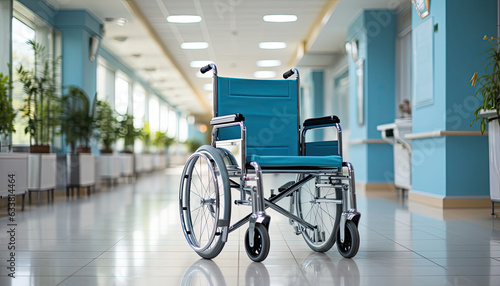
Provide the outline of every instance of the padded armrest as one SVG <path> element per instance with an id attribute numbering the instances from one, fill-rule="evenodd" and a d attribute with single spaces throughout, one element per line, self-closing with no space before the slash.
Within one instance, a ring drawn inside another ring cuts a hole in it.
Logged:
<path id="1" fill-rule="evenodd" d="M 210 122 L 211 125 L 215 125 L 231 123 L 244 121 L 245 120 L 243 115 L 238 113 L 234 114 L 222 116 L 221 116 L 213 118 Z"/>
<path id="2" fill-rule="evenodd" d="M 336 116 L 334 115 L 330 115 L 332 116 L 327 116 L 314 118 L 306 119 L 303 124 L 304 127 L 308 127 L 312 126 L 323 125 L 333 124 L 340 123 L 340 119 Z"/>

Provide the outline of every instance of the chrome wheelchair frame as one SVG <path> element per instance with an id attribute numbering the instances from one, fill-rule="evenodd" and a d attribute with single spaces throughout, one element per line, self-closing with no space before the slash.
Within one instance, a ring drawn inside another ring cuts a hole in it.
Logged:
<path id="1" fill-rule="evenodd" d="M 202 73 L 213 70 L 214 117 L 210 122 L 213 128 L 211 145 L 201 146 L 187 161 L 182 174 L 179 195 L 179 203 L 181 223 L 185 237 L 192 248 L 203 258 L 211 259 L 217 256 L 222 250 L 229 234 L 248 222 L 249 226 L 245 236 L 245 249 L 250 259 L 257 262 L 262 261 L 267 257 L 270 246 L 269 233 L 270 217 L 265 210 L 269 208 L 289 218 L 296 235 L 302 234 L 306 242 L 313 251 L 326 252 L 336 243 L 340 255 L 349 258 L 354 257 L 359 249 L 359 234 L 357 229 L 360 217 L 356 207 L 355 179 L 353 166 L 348 162 L 342 162 L 342 167 L 332 168 L 286 168 L 276 167 L 264 168 L 256 161 L 247 162 L 247 134 L 244 116 L 240 114 L 218 116 L 218 103 L 217 69 L 213 63 L 201 68 Z M 307 144 L 305 139 L 307 131 L 318 128 L 335 127 L 337 132 L 337 153 L 342 158 L 342 132 L 339 120 L 335 115 L 305 120 L 301 131 L 298 121 L 299 135 L 299 154 L 306 157 Z M 217 148 L 219 130 L 235 126 L 240 128 L 240 138 L 231 141 L 240 145 L 241 167 L 231 152 L 222 148 Z M 297 179 L 281 186 L 278 194 L 272 194 L 267 200 L 264 195 L 263 178 L 264 173 L 290 173 L 297 174 Z M 233 202 L 237 205 L 251 205 L 252 212 L 230 226 L 231 188 L 240 191 L 240 199 Z M 299 72 L 293 67 L 282 76 L 286 79 L 295 74 L 297 78 L 297 89 L 299 89 Z M 286 197 L 290 197 L 290 211 L 285 209 L 276 203 Z M 308 211 L 302 211 L 303 206 L 312 208 Z M 322 208 L 335 208 L 330 212 Z M 347 168 L 347 175 L 342 171 Z M 302 198 L 303 195 L 311 197 Z"/>

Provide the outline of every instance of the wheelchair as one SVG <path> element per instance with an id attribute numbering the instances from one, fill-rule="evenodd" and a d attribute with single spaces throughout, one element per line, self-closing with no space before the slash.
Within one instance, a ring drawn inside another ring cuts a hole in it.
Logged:
<path id="1" fill-rule="evenodd" d="M 244 237 L 245 250 L 249 258 L 256 262 L 263 261 L 268 255 L 270 247 L 269 227 L 270 217 L 265 210 L 269 208 L 289 218 L 295 234 L 302 235 L 307 245 L 316 252 L 327 252 L 336 242 L 338 251 L 343 257 L 351 258 L 356 255 L 360 242 L 358 225 L 361 214 L 357 211 L 354 170 L 351 164 L 342 160 L 342 134 L 339 117 L 329 116 L 307 119 L 300 126 L 299 117 L 299 71 L 293 68 L 283 74 L 284 80 L 261 80 L 218 77 L 215 64 L 210 64 L 199 69 L 203 73 L 213 70 L 213 118 L 210 122 L 212 129 L 211 145 L 202 146 L 188 158 L 182 173 L 179 192 L 179 207 L 181 226 L 186 240 L 198 255 L 207 259 L 215 258 L 222 250 L 231 232 L 248 223 L 248 228 Z M 265 197 L 263 174 L 294 174 L 296 179 L 279 186 L 277 195 L 272 189 L 269 198 Z M 306 142 L 306 134 L 309 130 L 328 127 L 336 128 L 337 140 Z M 251 206 L 252 212 L 231 225 L 231 190 L 239 190 L 239 197 L 233 204 Z M 276 204 L 284 198 L 289 198 L 289 210 Z M 237 156 L 222 146 L 233 146 L 239 152 Z"/>

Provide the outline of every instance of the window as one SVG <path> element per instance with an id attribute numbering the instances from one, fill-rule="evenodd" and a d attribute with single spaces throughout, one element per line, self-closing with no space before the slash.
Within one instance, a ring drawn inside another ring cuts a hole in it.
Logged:
<path id="1" fill-rule="evenodd" d="M 134 127 L 139 128 L 143 127 L 144 121 L 146 100 L 146 96 L 144 88 L 141 85 L 137 84 L 134 89 L 133 104 L 133 105 Z"/>
<path id="2" fill-rule="evenodd" d="M 14 71 L 21 65 L 29 69 L 32 69 L 34 65 L 34 52 L 26 42 L 29 40 L 35 39 L 35 30 L 15 17 L 12 21 L 12 51 L 13 55 L 12 62 Z M 21 116 L 17 116 L 15 122 L 17 132 L 13 133 L 13 144 L 17 144 L 30 145 L 29 135 L 24 133 L 24 129 L 27 123 Z M 18 110 L 22 107 L 24 96 L 23 86 L 18 82 L 18 77 L 17 72 L 13 71 L 13 79 L 14 83 L 13 96 L 13 105 L 16 110 Z"/>
<path id="3" fill-rule="evenodd" d="M 30 40 L 34 40 L 45 47 L 45 50 L 48 56 L 53 59 L 60 55 L 61 49 L 61 37 L 59 32 L 17 1 L 13 1 L 12 34 L 12 57 L 11 61 L 13 70 L 12 79 L 14 81 L 13 90 L 13 106 L 17 111 L 22 107 L 25 96 L 22 85 L 18 81 L 18 76 L 16 71 L 20 65 L 31 70 L 34 66 L 34 52 L 31 47 L 27 42 Z M 24 131 L 28 124 L 27 119 L 21 116 L 17 116 L 14 123 L 16 127 L 17 132 L 12 134 L 12 141 L 14 145 L 30 145 L 30 137 Z M 59 64 L 55 69 L 56 94 L 60 94 L 61 90 L 61 68 Z M 61 142 L 55 140 L 53 146 L 57 148 L 61 147 Z"/>
<path id="4" fill-rule="evenodd" d="M 184 116 L 183 115 L 180 119 L 179 126 L 179 141 L 182 142 L 186 142 L 188 138 L 189 132 L 188 133 L 189 127 L 189 126 L 187 118 Z"/>
<path id="5" fill-rule="evenodd" d="M 149 102 L 149 121 L 151 133 L 153 134 L 160 129 L 159 126 L 160 122 L 159 113 L 159 101 L 157 97 L 153 95 L 153 96 L 150 97 Z"/>
<path id="6" fill-rule="evenodd" d="M 177 135 L 177 129 L 178 125 L 177 120 L 178 120 L 177 113 L 175 110 L 171 109 L 168 113 L 168 125 L 167 136 L 173 138 L 175 138 Z"/>
<path id="7" fill-rule="evenodd" d="M 127 113 L 129 97 L 129 91 L 130 85 L 128 81 L 122 77 L 121 76 L 117 76 L 115 82 L 115 109 L 118 113 L 122 114 L 126 114 Z"/>
<path id="8" fill-rule="evenodd" d="M 162 132 L 166 132 L 168 128 L 168 122 L 169 110 L 167 105 L 166 104 L 162 104 L 160 110 L 160 131 Z"/>

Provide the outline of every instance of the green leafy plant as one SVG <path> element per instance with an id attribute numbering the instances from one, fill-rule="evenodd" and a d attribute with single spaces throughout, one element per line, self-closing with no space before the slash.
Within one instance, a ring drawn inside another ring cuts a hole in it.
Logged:
<path id="1" fill-rule="evenodd" d="M 152 140 L 151 139 L 151 133 L 149 123 L 145 121 L 144 124 L 143 128 L 141 129 L 140 138 L 143 143 L 143 152 L 148 153 L 149 153 Z"/>
<path id="2" fill-rule="evenodd" d="M 118 139 L 120 132 L 120 128 L 119 123 L 116 118 L 116 114 L 115 113 L 107 102 L 98 100 L 96 105 L 95 118 L 95 122 L 97 130 L 97 136 L 100 140 L 103 146 L 102 153 L 113 153 L 112 144 Z"/>
<path id="3" fill-rule="evenodd" d="M 0 73 L 0 136 L 7 136 L 11 133 L 15 132 L 14 124 L 13 123 L 16 116 L 16 113 L 12 105 L 12 101 L 10 97 L 9 92 L 12 88 L 12 81 L 10 80 L 8 75 L 3 76 L 3 73 Z"/>
<path id="4" fill-rule="evenodd" d="M 174 143 L 174 139 L 167 136 L 165 132 L 157 131 L 155 134 L 153 141 L 153 145 L 161 152 L 165 150 L 167 148 Z"/>
<path id="5" fill-rule="evenodd" d="M 194 152 L 202 145 L 199 141 L 193 139 L 189 139 L 191 140 L 188 140 L 184 143 L 186 146 L 189 152 L 193 153 Z"/>
<path id="6" fill-rule="evenodd" d="M 480 115 L 481 110 L 495 110 L 496 114 L 500 117 L 500 43 L 496 40 L 500 39 L 491 37 L 484 36 L 483 40 L 488 40 L 491 46 L 485 51 L 479 54 L 487 54 L 487 62 L 484 74 L 479 76 L 477 72 L 474 73 L 471 81 L 474 87 L 478 82 L 480 86 L 475 95 L 481 94 L 483 101 L 481 105 L 474 111 L 475 119 L 471 122 L 471 126 L 475 121 L 480 120 L 480 127 L 481 133 L 484 133 L 487 125 L 488 119 Z M 500 120 L 498 120 L 498 121 L 500 125 Z"/>
<path id="7" fill-rule="evenodd" d="M 46 145 L 50 144 L 55 128 L 61 123 L 58 121 L 60 109 L 58 101 L 59 99 L 56 94 L 55 73 L 54 71 L 60 61 L 60 57 L 54 60 L 47 60 L 51 58 L 47 53 L 44 46 L 31 39 L 28 43 L 34 51 L 34 65 L 33 69 L 28 69 L 21 65 L 18 67 L 17 72 L 25 94 L 24 103 L 21 109 L 23 117 L 27 117 L 28 125 L 25 129 L 25 133 L 30 135 L 30 145 Z"/>
<path id="8" fill-rule="evenodd" d="M 134 149 L 134 147 L 135 139 L 139 137 L 141 133 L 140 129 L 134 127 L 134 118 L 131 114 L 126 114 L 122 116 L 122 120 L 120 120 L 120 133 L 119 137 L 124 139 L 124 148 L 125 148 L 124 152 L 128 153 L 132 153 Z"/>
<path id="9" fill-rule="evenodd" d="M 67 94 L 64 95 L 61 100 L 62 111 L 61 122 L 61 133 L 65 135 L 66 144 L 70 144 L 72 153 L 76 153 L 76 143 L 79 142 L 80 146 L 87 147 L 88 149 L 90 140 L 94 135 L 94 131 L 96 126 L 94 113 L 96 108 L 96 94 L 91 102 L 86 93 L 81 88 L 73 86 L 70 86 Z"/>

